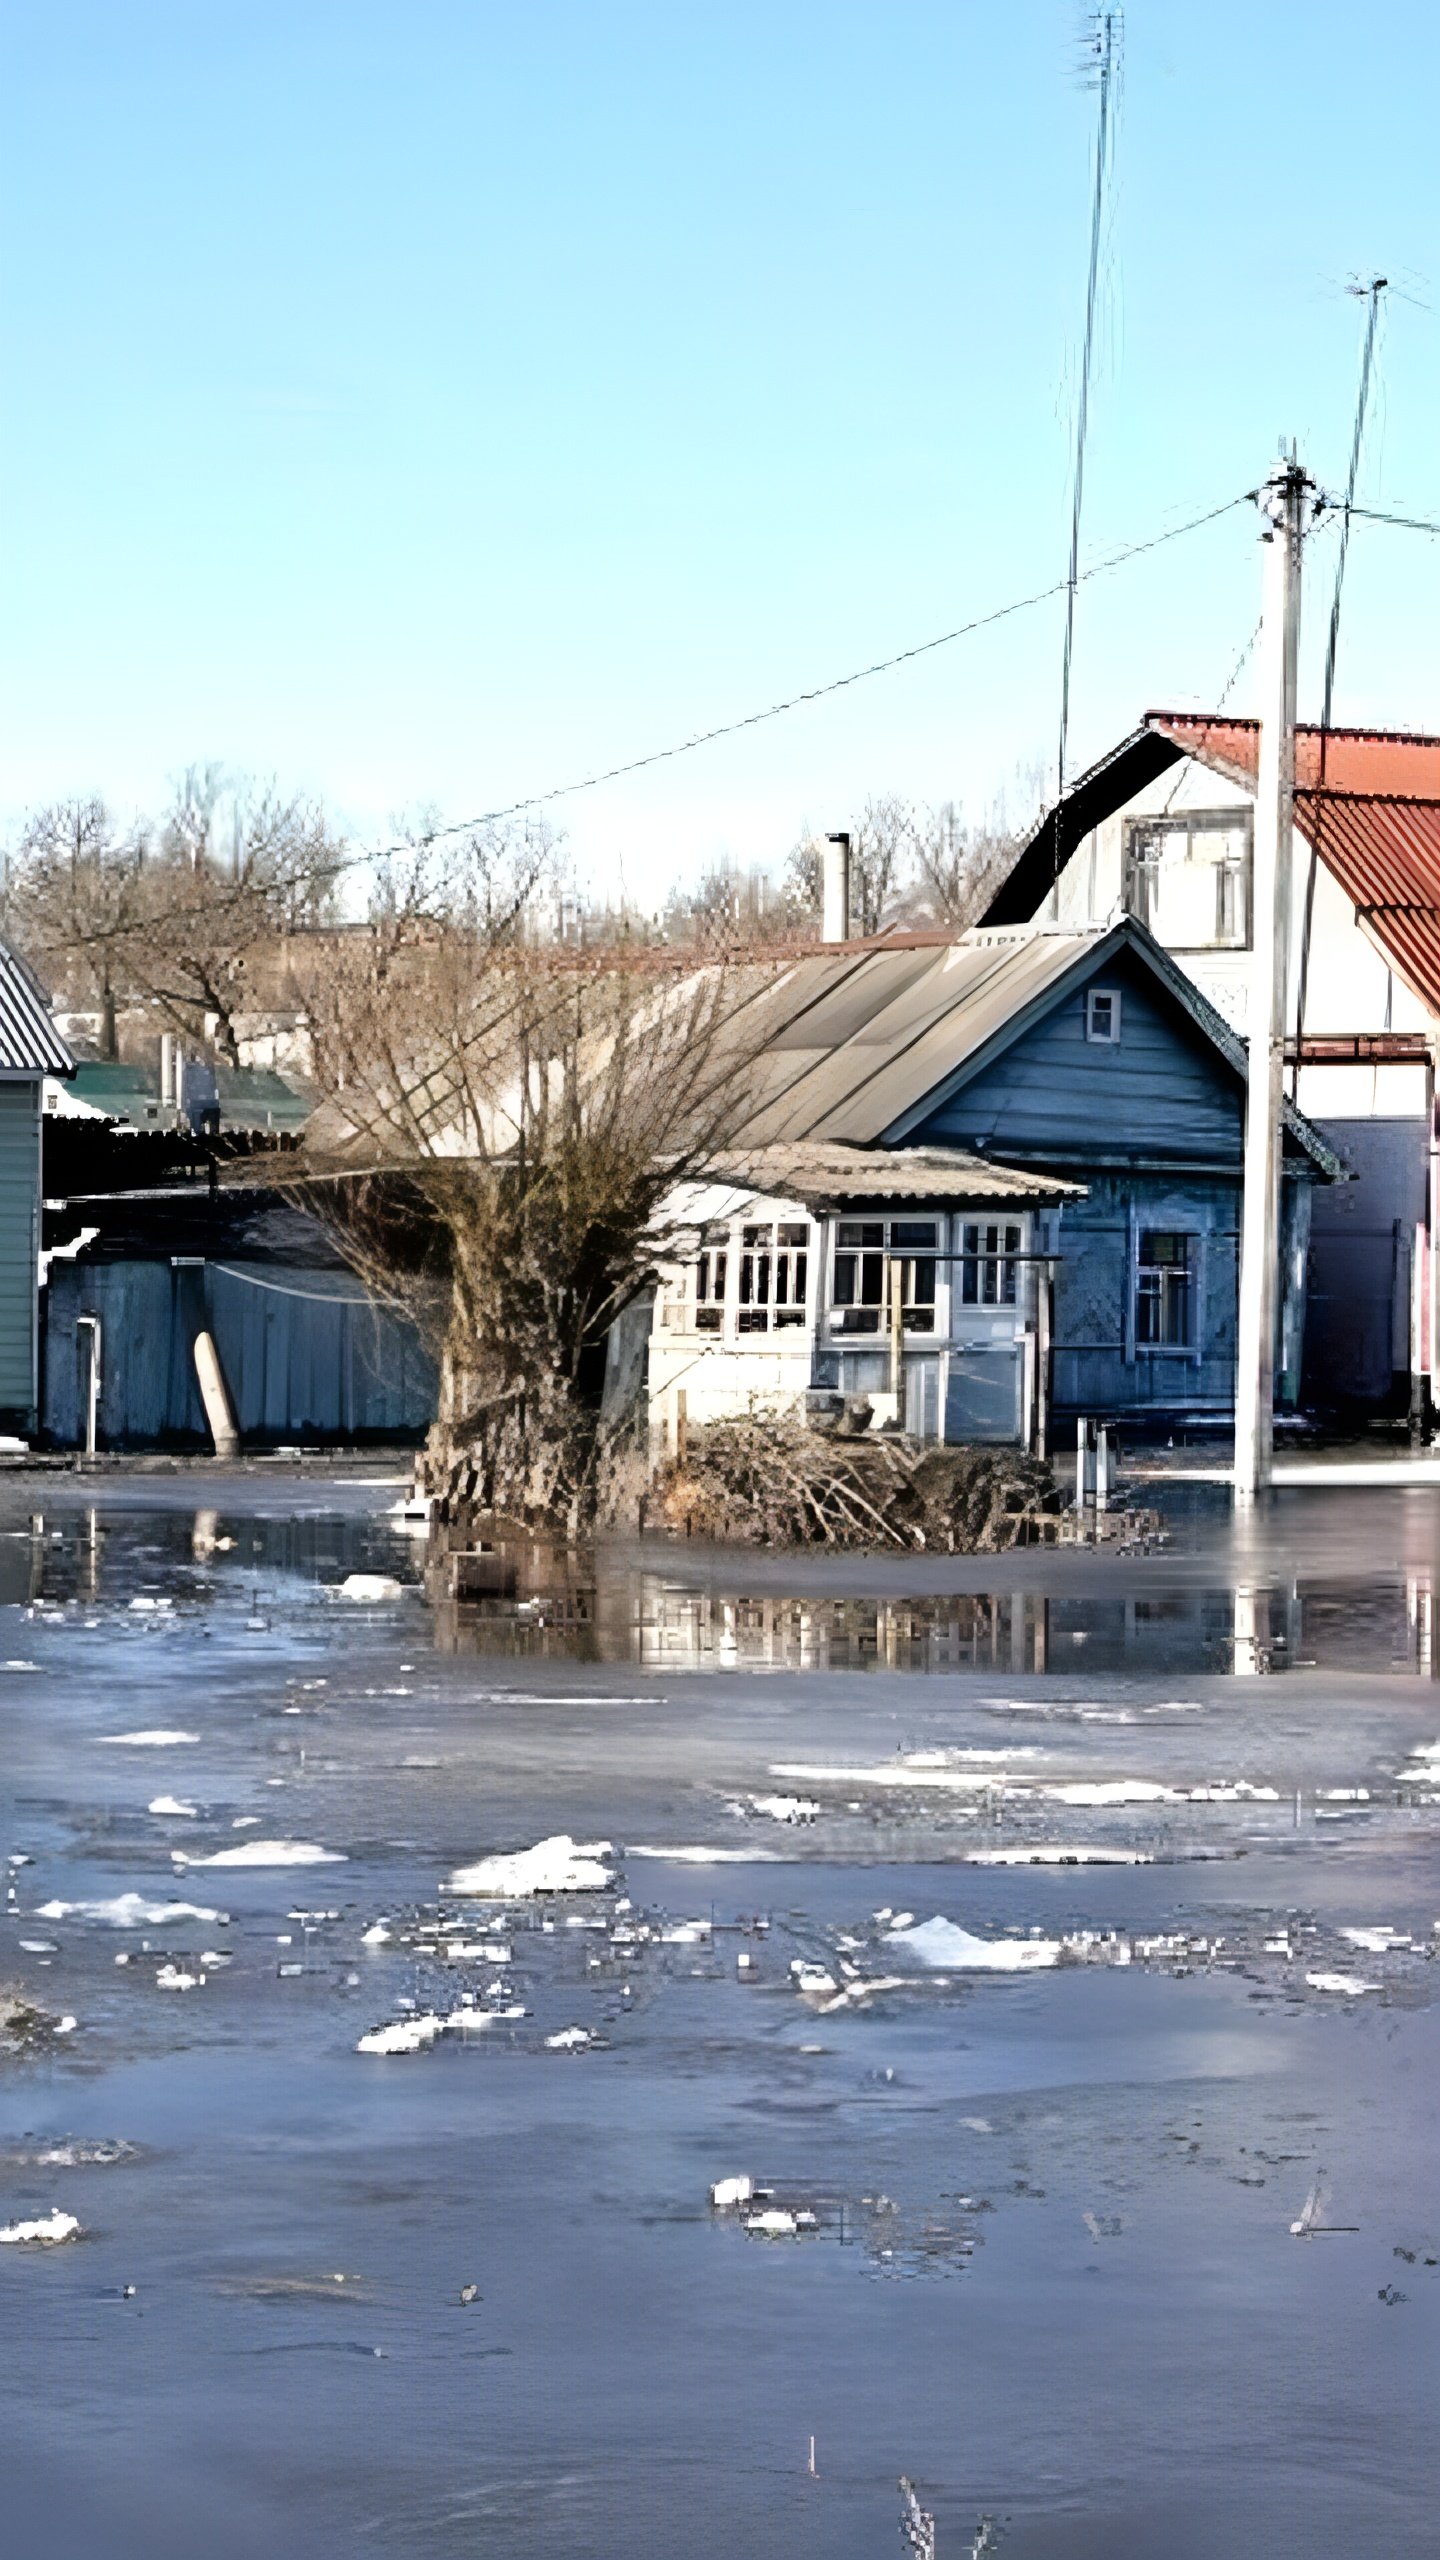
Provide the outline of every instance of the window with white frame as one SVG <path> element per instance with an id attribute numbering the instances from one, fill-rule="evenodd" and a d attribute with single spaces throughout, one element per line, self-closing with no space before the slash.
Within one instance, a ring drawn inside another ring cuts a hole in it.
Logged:
<path id="1" fill-rule="evenodd" d="M 694 1323 L 696 1331 L 718 1333 L 723 1327 L 729 1257 L 727 1231 L 720 1229 L 717 1235 L 708 1236 L 695 1267 L 695 1294 Z"/>
<path id="2" fill-rule="evenodd" d="M 1251 942 L 1250 901 L 1253 831 L 1248 808 L 1171 814 L 1129 822 L 1126 829 L 1126 906 L 1170 949 L 1246 948 Z"/>
<path id="3" fill-rule="evenodd" d="M 808 1285 L 808 1226 L 803 1222 L 761 1222 L 742 1225 L 737 1326 L 741 1334 L 804 1327 Z"/>
<path id="4" fill-rule="evenodd" d="M 1194 1311 L 1194 1252 L 1196 1239 L 1191 1234 L 1175 1231 L 1141 1230 L 1138 1236 L 1135 1303 L 1137 1344 L 1140 1348 L 1190 1350 Z"/>
<path id="5" fill-rule="evenodd" d="M 963 1221 L 962 1229 L 962 1252 L 960 1266 L 960 1297 L 962 1305 L 973 1307 L 1015 1306 L 1018 1300 L 1018 1257 L 1022 1248 L 1022 1226 L 1016 1222 Z"/>
<path id="6" fill-rule="evenodd" d="M 1121 1014 L 1121 995 L 1117 989 L 1094 987 L 1086 992 L 1086 1038 L 1089 1042 L 1104 1045 L 1118 1045 L 1120 1038 Z"/>
<path id="7" fill-rule="evenodd" d="M 839 1220 L 836 1231 L 832 1296 L 833 1329 L 846 1334 L 877 1334 L 888 1329 L 895 1294 L 898 1290 L 901 1328 L 907 1333 L 932 1334 L 936 1328 L 936 1286 L 940 1228 L 936 1219 L 889 1219 Z"/>

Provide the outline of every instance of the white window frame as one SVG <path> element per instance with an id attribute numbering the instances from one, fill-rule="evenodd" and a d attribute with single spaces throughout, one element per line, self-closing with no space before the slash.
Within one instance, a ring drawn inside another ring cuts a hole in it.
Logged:
<path id="1" fill-rule="evenodd" d="M 901 1307 L 901 1328 L 906 1341 L 936 1342 L 943 1338 L 942 1299 L 947 1246 L 946 1221 L 940 1214 L 912 1214 L 838 1217 L 832 1222 L 825 1313 L 826 1330 L 832 1339 L 849 1346 L 883 1343 L 889 1337 L 891 1272 L 895 1266 L 910 1270 L 920 1261 L 934 1266 L 929 1300 L 907 1295 Z M 881 1293 L 878 1300 L 853 1299 L 845 1306 L 837 1300 L 838 1264 L 842 1256 L 858 1261 L 878 1255 L 881 1265 Z M 894 1242 L 895 1230 L 928 1227 L 933 1242 Z M 875 1241 L 842 1241 L 844 1230 L 878 1232 Z M 845 1323 L 846 1315 L 873 1317 L 871 1324 Z"/>
<path id="2" fill-rule="evenodd" d="M 1087 1042 L 1099 1045 L 1119 1045 L 1121 1037 L 1122 995 L 1118 988 L 1096 986 L 1086 990 L 1085 1035 Z M 1098 1028 L 1099 1007 L 1102 1003 L 1109 1007 L 1109 1029 Z"/>

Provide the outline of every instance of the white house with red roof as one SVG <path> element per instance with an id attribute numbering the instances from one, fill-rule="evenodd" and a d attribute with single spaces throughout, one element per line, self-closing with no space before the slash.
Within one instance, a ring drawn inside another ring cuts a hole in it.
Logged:
<path id="1" fill-rule="evenodd" d="M 1429 1240 L 1437 1231 L 1435 1061 L 1440 1035 L 1440 739 L 1379 731 L 1302 727 L 1298 733 L 1289 1006 L 1295 1100 L 1350 1164 L 1356 1180 L 1315 1197 L 1306 1324 L 1306 1391 L 1317 1403 L 1379 1405 L 1415 1394 L 1435 1331 L 1435 1262 Z M 1219 715 L 1157 711 L 1079 779 L 1030 837 L 982 921 L 992 927 L 1042 919 L 1072 931 L 1093 930 L 1126 913 L 1141 920 L 1237 1031 L 1246 1034 L 1251 969 L 1253 810 L 1260 724 Z"/>

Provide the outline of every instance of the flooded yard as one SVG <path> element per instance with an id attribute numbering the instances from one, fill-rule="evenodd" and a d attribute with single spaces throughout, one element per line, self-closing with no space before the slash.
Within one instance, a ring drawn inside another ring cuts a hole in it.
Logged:
<path id="1" fill-rule="evenodd" d="M 0 1481 L 1 1987 L 19 2024 L 0 2056 L 0 2396 L 13 2546 L 44 2560 L 357 2560 L 618 2560 L 635 2553 L 867 2560 L 897 2550 L 901 2473 L 935 2512 L 941 2560 L 969 2554 L 988 2514 L 1013 2560 L 1306 2560 L 1433 2551 L 1440 2244 L 1432 2133 L 1440 2086 L 1440 1699 L 1431 1637 L 1440 1530 L 1429 1495 L 1282 1496 L 1253 1531 L 1177 1494 L 1156 1552 L 844 1565 L 637 1548 L 536 1592 L 458 1604 L 393 1510 L 399 1483 L 283 1473 Z"/>

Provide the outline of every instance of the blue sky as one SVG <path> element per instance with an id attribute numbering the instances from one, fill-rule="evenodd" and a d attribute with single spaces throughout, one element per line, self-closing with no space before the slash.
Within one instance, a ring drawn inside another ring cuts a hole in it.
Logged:
<path id="1" fill-rule="evenodd" d="M 316 791 L 362 839 L 405 810 L 462 816 L 625 758 L 922 639 L 1063 573 L 1094 104 L 1075 83 L 1077 12 L 1055 0 L 767 0 L 607 0 L 11 0 L 0 27 L 0 817 L 80 787 L 140 806 L 189 761 L 213 758 Z M 1440 13 L 1398 0 L 1354 11 L 1265 0 L 1131 0 L 1105 261 L 1085 530 L 1095 556 L 1252 486 L 1286 434 L 1332 486 L 1345 470 L 1362 317 L 1345 281 L 1379 267 L 1406 288 L 1387 313 L 1364 494 L 1440 515 L 1440 263 L 1432 160 Z M 836 825 L 872 790 L 982 806 L 1030 760 L 1054 757 L 1061 623 L 1053 604 L 893 675 L 555 810 L 590 875 L 648 897 L 717 856 L 781 860 L 803 823 Z M 1211 702 L 1255 621 L 1260 578 L 1253 523 L 1239 512 L 1081 593 L 1071 761 L 1102 751 L 1149 702 Z M 1440 729 L 1439 544 L 1362 525 L 1351 547 L 1338 716 Z M 1308 595 L 1306 707 L 1314 709 L 1333 546 L 1318 539 Z"/>

